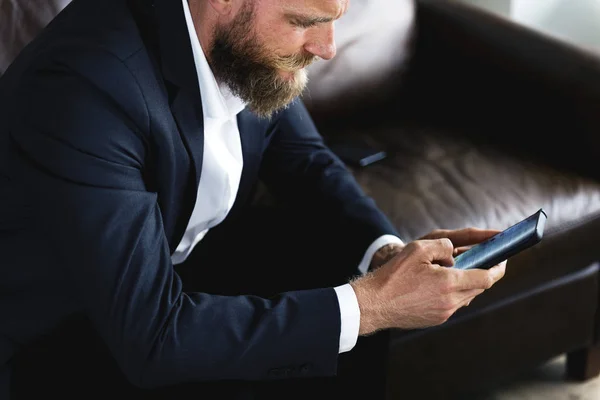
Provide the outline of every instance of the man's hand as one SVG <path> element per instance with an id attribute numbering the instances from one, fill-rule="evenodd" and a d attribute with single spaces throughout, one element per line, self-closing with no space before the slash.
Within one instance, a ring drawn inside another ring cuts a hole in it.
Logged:
<path id="1" fill-rule="evenodd" d="M 447 238 L 451 240 L 454 250 L 453 256 L 460 254 L 467 250 L 474 245 L 483 241 L 501 232 L 500 230 L 472 228 L 465 228 L 463 229 L 455 230 L 437 229 L 422 237 L 421 239 L 436 239 Z"/>
<path id="2" fill-rule="evenodd" d="M 475 297 L 491 287 L 504 276 L 506 261 L 488 270 L 481 269 L 463 270 L 449 268 L 454 262 L 455 247 L 449 238 L 441 239 L 424 239 L 413 241 L 384 265 L 351 282 L 357 297 L 361 313 L 359 334 L 366 335 L 382 329 L 393 328 L 410 329 L 423 328 L 441 324 L 448 320 L 458 309 L 470 303 Z M 473 244 L 474 237 L 468 237 L 473 232 L 464 234 L 440 231 L 440 235 L 444 234 L 452 236 L 459 246 Z"/>
<path id="3" fill-rule="evenodd" d="M 373 256 L 371 262 L 369 266 L 370 271 L 374 270 L 387 262 L 393 258 L 397 254 L 404 249 L 405 245 L 397 243 L 391 243 L 381 247 Z"/>

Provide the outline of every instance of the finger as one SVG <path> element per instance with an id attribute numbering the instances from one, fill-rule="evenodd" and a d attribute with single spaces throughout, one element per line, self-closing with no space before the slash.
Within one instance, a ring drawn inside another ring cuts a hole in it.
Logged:
<path id="1" fill-rule="evenodd" d="M 423 252 L 426 258 L 426 260 L 433 264 L 439 264 L 443 266 L 450 266 L 454 265 L 453 250 L 454 248 L 451 241 L 445 238 L 440 239 L 426 240 L 418 240 L 413 242 L 413 246 L 418 246 Z"/>
<path id="2" fill-rule="evenodd" d="M 436 229 L 419 238 L 419 240 L 428 240 L 437 239 L 445 237 L 447 237 L 449 231 L 451 230 L 443 229 Z"/>
<path id="3" fill-rule="evenodd" d="M 454 250 L 453 254 L 454 256 L 455 257 L 467 251 L 468 250 L 474 246 L 463 246 L 461 247 L 455 247 Z"/>
<path id="4" fill-rule="evenodd" d="M 460 309 L 460 308 L 469 306 L 474 299 L 479 295 L 485 291 L 482 289 L 470 289 L 468 290 L 463 290 L 456 293 L 457 299 L 459 299 L 457 302 L 457 306 L 456 310 Z"/>
<path id="5" fill-rule="evenodd" d="M 467 228 L 447 232 L 447 236 L 452 242 L 455 247 L 470 246 L 481 242 L 486 240 L 495 235 L 501 232 L 501 231 L 493 229 Z"/>
<path id="6" fill-rule="evenodd" d="M 460 290 L 481 289 L 489 289 L 499 280 L 504 276 L 505 271 L 506 261 L 505 261 L 487 270 L 478 268 L 466 270 L 455 270 L 461 275 L 458 281 L 459 282 L 458 286 Z"/>
<path id="7" fill-rule="evenodd" d="M 507 260 L 504 261 L 489 269 L 490 273 L 494 274 L 495 276 L 496 281 L 500 280 L 505 274 L 507 262 Z"/>

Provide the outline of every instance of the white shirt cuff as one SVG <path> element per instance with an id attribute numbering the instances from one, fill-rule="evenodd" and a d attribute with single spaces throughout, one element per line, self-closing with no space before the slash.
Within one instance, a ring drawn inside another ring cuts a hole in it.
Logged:
<path id="1" fill-rule="evenodd" d="M 340 309 L 341 322 L 341 326 L 339 346 L 339 353 L 350 351 L 357 343 L 360 325 L 360 310 L 356 295 L 352 286 L 348 283 L 334 288 L 337 296 Z"/>
<path id="2" fill-rule="evenodd" d="M 352 286 L 348 283 L 334 288 L 337 296 L 340 309 L 341 323 L 339 347 L 339 353 L 350 351 L 356 344 L 358 339 L 360 324 L 360 309 L 356 295 Z M 374 241 L 368 248 L 358 267 L 361 273 L 366 273 L 375 252 L 383 246 L 392 243 L 403 244 L 403 241 L 396 236 L 392 235 L 383 235 Z"/>
<path id="3" fill-rule="evenodd" d="M 386 245 L 393 243 L 404 244 L 402 240 L 396 236 L 392 235 L 383 235 L 376 239 L 368 248 L 365 253 L 365 254 L 358 267 L 359 271 L 363 274 L 367 272 L 373 256 L 377 250 Z"/>

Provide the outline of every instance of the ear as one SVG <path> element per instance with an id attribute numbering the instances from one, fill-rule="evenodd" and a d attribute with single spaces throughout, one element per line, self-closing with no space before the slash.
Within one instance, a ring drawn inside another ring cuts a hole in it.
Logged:
<path id="1" fill-rule="evenodd" d="M 235 0 L 207 0 L 207 1 L 212 9 L 220 15 L 227 15 L 231 13 L 234 5 Z"/>

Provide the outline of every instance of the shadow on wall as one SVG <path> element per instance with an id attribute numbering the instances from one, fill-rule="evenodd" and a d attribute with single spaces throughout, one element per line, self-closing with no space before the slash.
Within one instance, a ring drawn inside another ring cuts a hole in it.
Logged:
<path id="1" fill-rule="evenodd" d="M 50 20 L 68 4 L 72 0 L 0 0 L 0 74 L 1 76 L 20 51 L 25 46 L 35 37 L 40 30 L 48 24 Z"/>

